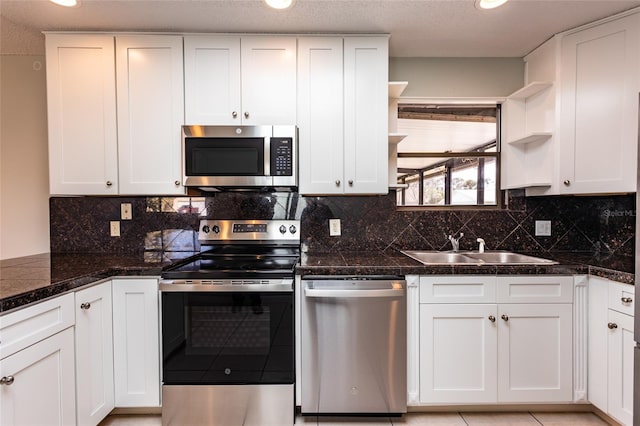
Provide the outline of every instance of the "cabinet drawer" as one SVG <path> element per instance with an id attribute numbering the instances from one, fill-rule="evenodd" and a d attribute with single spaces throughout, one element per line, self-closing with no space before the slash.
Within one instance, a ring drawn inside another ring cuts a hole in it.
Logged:
<path id="1" fill-rule="evenodd" d="M 420 278 L 420 303 L 496 303 L 496 277 L 491 275 L 481 276 L 424 276 Z"/>
<path id="2" fill-rule="evenodd" d="M 499 276 L 497 279 L 497 295 L 498 303 L 573 303 L 573 276 L 554 276 L 536 275 L 534 276 Z"/>
<path id="3" fill-rule="evenodd" d="M 74 305 L 74 293 L 70 293 L 54 298 L 0 317 L 0 360 L 16 352 L 71 326 L 75 324 Z"/>
<path id="4" fill-rule="evenodd" d="M 608 308 L 629 315 L 634 316 L 634 295 L 635 289 L 633 285 L 610 281 L 608 284 Z"/>

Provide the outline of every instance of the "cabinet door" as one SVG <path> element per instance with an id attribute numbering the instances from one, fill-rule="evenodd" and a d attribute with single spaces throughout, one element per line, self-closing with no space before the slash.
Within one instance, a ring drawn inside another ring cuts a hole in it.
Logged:
<path id="1" fill-rule="evenodd" d="M 589 300 L 588 313 L 588 401 L 606 413 L 608 408 L 607 398 L 608 392 L 607 356 L 608 339 L 609 331 L 607 327 L 608 319 L 608 307 L 607 303 L 608 291 L 608 286 L 612 284 L 607 280 L 589 276 L 588 293 Z"/>
<path id="2" fill-rule="evenodd" d="M 185 125 L 241 125 L 241 95 L 240 72 L 240 37 L 206 36 L 184 36 L 185 101 Z"/>
<path id="3" fill-rule="evenodd" d="M 104 35 L 67 35 L 47 34 L 46 40 L 48 125 L 49 141 L 49 174 L 51 194 L 85 195 L 117 195 L 118 190 L 116 100 L 116 86 L 114 68 L 114 37 Z"/>
<path id="4" fill-rule="evenodd" d="M 634 317 L 609 309 L 608 359 L 608 413 L 624 425 L 633 425 L 633 389 L 634 367 Z"/>
<path id="5" fill-rule="evenodd" d="M 241 42 L 241 70 L 242 92 L 242 124 L 247 125 L 292 125 L 296 123 L 296 37 L 268 37 L 256 36 L 254 37 L 242 37 Z"/>
<path id="6" fill-rule="evenodd" d="M 346 37 L 344 41 L 344 154 L 345 168 L 343 185 L 345 194 L 388 194 L 388 37 Z"/>
<path id="7" fill-rule="evenodd" d="M 76 354 L 77 415 L 78 425 L 96 425 L 110 413 L 114 407 L 113 348 L 112 304 L 111 281 L 79 291 L 75 293 L 76 315 L 76 324 L 75 328 L 76 344 L 75 350 Z"/>
<path id="8" fill-rule="evenodd" d="M 74 346 L 73 327 L 62 331 L 0 361 L 0 377 L 13 378 L 13 383 L 0 386 L 0 425 L 76 425 L 75 394 Z"/>
<path id="9" fill-rule="evenodd" d="M 500 304 L 498 308 L 499 333 L 498 339 L 498 402 L 568 402 L 572 400 L 572 356 L 572 304 Z"/>
<path id="10" fill-rule="evenodd" d="M 560 167 L 561 193 L 594 193 L 635 192 L 636 180 L 638 117 L 640 14 L 636 14 L 568 35 L 562 40 L 561 79 L 561 128 Z"/>
<path id="11" fill-rule="evenodd" d="M 420 304 L 420 401 L 424 403 L 495 403 L 497 394 L 497 337 L 496 304 Z"/>
<path id="12" fill-rule="evenodd" d="M 184 120 L 183 59 L 182 36 L 116 36 L 116 52 L 119 162 L 120 194 L 181 194 L 185 191 L 182 185 L 181 128 Z"/>
<path id="13" fill-rule="evenodd" d="M 115 402 L 116 407 L 146 407 L 159 406 L 160 389 L 158 295 L 157 280 L 153 279 L 112 280 L 113 302 L 113 322 Z"/>
<path id="14" fill-rule="evenodd" d="M 343 192 L 342 186 L 344 165 L 343 148 L 343 38 L 309 37 L 298 39 L 298 110 L 300 178 L 299 191 L 303 194 L 339 194 Z"/>

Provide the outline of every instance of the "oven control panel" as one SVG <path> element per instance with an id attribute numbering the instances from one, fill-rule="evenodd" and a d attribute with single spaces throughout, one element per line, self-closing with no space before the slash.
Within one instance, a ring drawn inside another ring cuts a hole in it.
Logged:
<path id="1" fill-rule="evenodd" d="M 285 241 L 295 243 L 300 241 L 300 220 L 200 220 L 198 235 L 199 240 L 203 242 L 224 241 L 243 241 L 272 242 Z"/>

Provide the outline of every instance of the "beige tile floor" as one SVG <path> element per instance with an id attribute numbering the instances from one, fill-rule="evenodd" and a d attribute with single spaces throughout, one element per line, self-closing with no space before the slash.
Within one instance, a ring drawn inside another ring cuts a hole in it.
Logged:
<path id="1" fill-rule="evenodd" d="M 340 426 L 378 426 L 385 425 L 394 426 L 399 425 L 422 426 L 539 426 L 589 426 L 596 425 L 605 426 L 609 424 L 592 413 L 544 413 L 531 412 L 511 413 L 463 413 L 409 413 L 400 418 L 365 418 L 355 417 L 351 418 L 329 417 L 298 417 L 295 425 Z M 98 426 L 161 426 L 161 417 L 158 415 L 110 415 Z"/>

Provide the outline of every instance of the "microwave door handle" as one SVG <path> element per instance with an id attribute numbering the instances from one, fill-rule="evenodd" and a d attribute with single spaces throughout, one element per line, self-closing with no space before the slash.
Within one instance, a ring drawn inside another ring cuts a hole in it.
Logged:
<path id="1" fill-rule="evenodd" d="M 265 136 L 264 139 L 264 166 L 264 176 L 271 176 L 270 165 L 271 167 L 271 139 L 269 136 Z"/>

